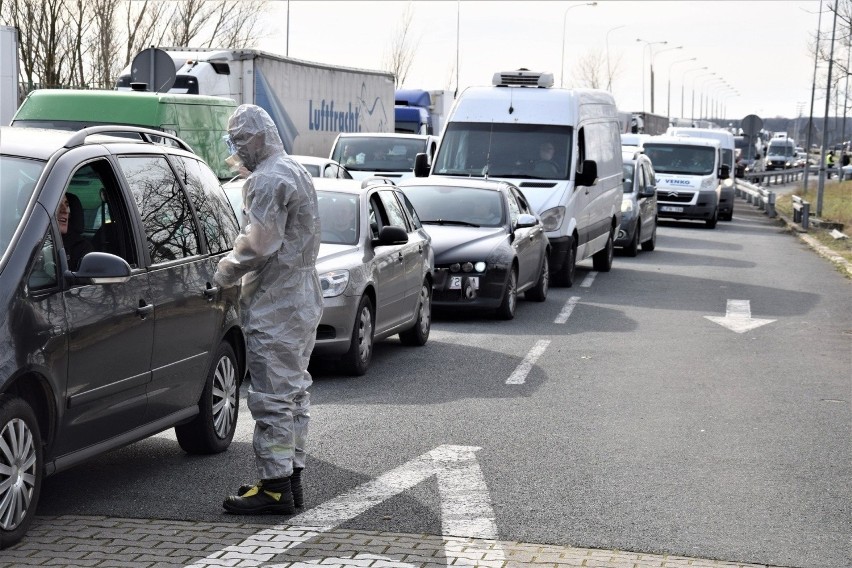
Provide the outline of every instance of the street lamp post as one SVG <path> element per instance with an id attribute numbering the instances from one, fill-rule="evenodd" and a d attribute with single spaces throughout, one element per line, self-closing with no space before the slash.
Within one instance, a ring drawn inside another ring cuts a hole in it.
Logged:
<path id="1" fill-rule="evenodd" d="M 685 87 L 686 75 L 691 72 L 696 71 L 705 70 L 709 68 L 705 65 L 704 67 L 694 68 L 686 70 L 683 74 L 681 86 L 682 87 L 681 100 L 681 114 L 680 118 L 684 118 L 684 99 Z"/>
<path id="2" fill-rule="evenodd" d="M 678 60 L 670 64 L 669 69 L 667 80 L 667 118 L 671 119 L 670 103 L 671 91 L 671 71 L 674 65 L 684 62 L 693 61 L 697 60 L 696 56 L 691 58 Z"/>
<path id="3" fill-rule="evenodd" d="M 567 12 L 573 8 L 584 6 L 597 6 L 597 1 L 584 3 L 572 5 L 566 8 L 563 17 L 563 26 L 562 49 L 562 59 L 560 71 L 560 87 L 563 87 L 564 81 L 564 70 L 565 48 L 566 33 L 567 21 Z"/>
<path id="4" fill-rule="evenodd" d="M 609 34 L 613 31 L 626 27 L 626 25 L 621 25 L 615 27 L 608 30 L 605 37 L 606 54 L 607 72 L 607 90 L 611 92 L 611 72 L 609 52 L 608 45 L 608 40 Z"/>
<path id="5" fill-rule="evenodd" d="M 692 89 L 692 98 L 691 115 L 691 119 L 694 124 L 695 118 L 695 96 L 694 98 L 695 92 L 695 85 L 698 78 L 705 77 L 709 75 L 715 76 L 717 74 L 714 72 L 708 72 L 706 73 L 700 74 L 693 78 Z"/>
<path id="6" fill-rule="evenodd" d="M 650 90 L 651 112 L 653 113 L 655 109 L 655 82 L 654 67 L 653 63 L 654 61 L 654 57 L 659 55 L 667 51 L 678 50 L 682 49 L 683 46 L 670 47 L 672 48 L 663 49 L 659 51 L 655 54 L 652 53 L 650 59 Z"/>
<path id="7" fill-rule="evenodd" d="M 645 40 L 641 38 L 637 38 L 636 41 L 641 42 L 645 44 L 642 51 L 642 107 L 643 113 L 645 110 L 645 93 L 644 70 L 644 66 L 645 48 L 647 47 L 651 54 L 650 56 L 653 60 L 653 50 L 651 46 L 661 44 L 667 44 L 667 41 L 657 41 L 653 42 Z M 652 102 L 652 112 L 653 110 L 653 100 Z M 653 69 L 651 72 L 653 76 Z"/>
<path id="8" fill-rule="evenodd" d="M 703 85 L 703 89 L 701 92 L 699 108 L 699 114 L 700 118 L 708 119 L 712 120 L 711 103 L 711 95 L 713 94 L 714 90 L 722 86 L 725 82 L 721 77 L 715 77 L 710 79 Z"/>

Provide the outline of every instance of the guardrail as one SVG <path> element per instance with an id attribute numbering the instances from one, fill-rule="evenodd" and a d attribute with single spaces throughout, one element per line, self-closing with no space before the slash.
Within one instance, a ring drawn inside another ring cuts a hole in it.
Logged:
<path id="1" fill-rule="evenodd" d="M 763 211 L 771 218 L 778 216 L 775 208 L 776 196 L 775 192 L 741 179 L 737 179 L 735 187 L 735 195 L 745 199 L 745 201 Z"/>
<path id="2" fill-rule="evenodd" d="M 791 195 L 793 211 L 793 221 L 800 224 L 803 230 L 807 231 L 809 226 L 809 213 L 810 203 L 795 195 Z"/>

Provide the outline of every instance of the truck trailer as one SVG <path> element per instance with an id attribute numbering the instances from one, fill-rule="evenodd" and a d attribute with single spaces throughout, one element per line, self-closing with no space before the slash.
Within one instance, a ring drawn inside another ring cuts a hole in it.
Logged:
<path id="1" fill-rule="evenodd" d="M 12 118 L 15 113 L 19 103 L 18 80 L 19 57 L 18 48 L 18 36 L 16 27 L 6 26 L 0 26 L 0 125 L 5 126 L 9 125 Z"/>
<path id="2" fill-rule="evenodd" d="M 287 153 L 322 157 L 327 156 L 336 137 L 341 132 L 394 132 L 394 75 L 386 72 L 343 67 L 305 61 L 250 49 L 213 50 L 173 47 L 163 49 L 175 63 L 175 80 L 168 93 L 212 95 L 231 98 L 238 104 L 255 104 L 265 109 L 275 122 Z M 117 90 L 131 90 L 131 84 L 145 78 L 145 73 L 137 73 L 132 64 L 122 72 L 116 83 Z"/>

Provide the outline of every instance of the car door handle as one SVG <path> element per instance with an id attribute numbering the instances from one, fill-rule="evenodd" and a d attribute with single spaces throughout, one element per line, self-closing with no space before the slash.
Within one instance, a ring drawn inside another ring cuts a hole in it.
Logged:
<path id="1" fill-rule="evenodd" d="M 136 310 L 137 315 L 142 319 L 145 319 L 149 314 L 153 313 L 154 309 L 154 305 L 146 303 L 144 300 L 140 299 L 139 306 Z"/>
<path id="2" fill-rule="evenodd" d="M 219 291 L 219 287 L 213 286 L 209 283 L 207 283 L 207 287 L 203 292 L 208 301 L 212 301 L 215 298 Z"/>

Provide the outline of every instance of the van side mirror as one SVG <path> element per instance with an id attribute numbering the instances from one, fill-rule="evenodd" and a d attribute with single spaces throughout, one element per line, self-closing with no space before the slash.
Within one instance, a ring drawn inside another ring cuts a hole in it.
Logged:
<path id="1" fill-rule="evenodd" d="M 592 186 L 596 184 L 598 176 L 597 165 L 594 160 L 584 160 L 582 166 L 582 171 L 575 174 L 575 186 Z"/>
<path id="2" fill-rule="evenodd" d="M 719 179 L 725 180 L 730 178 L 730 167 L 728 164 L 724 164 L 720 167 L 719 172 Z"/>
<path id="3" fill-rule="evenodd" d="M 415 155 L 414 168 L 414 173 L 415 177 L 428 177 L 430 168 L 429 166 L 428 157 L 426 153 L 419 153 Z"/>

